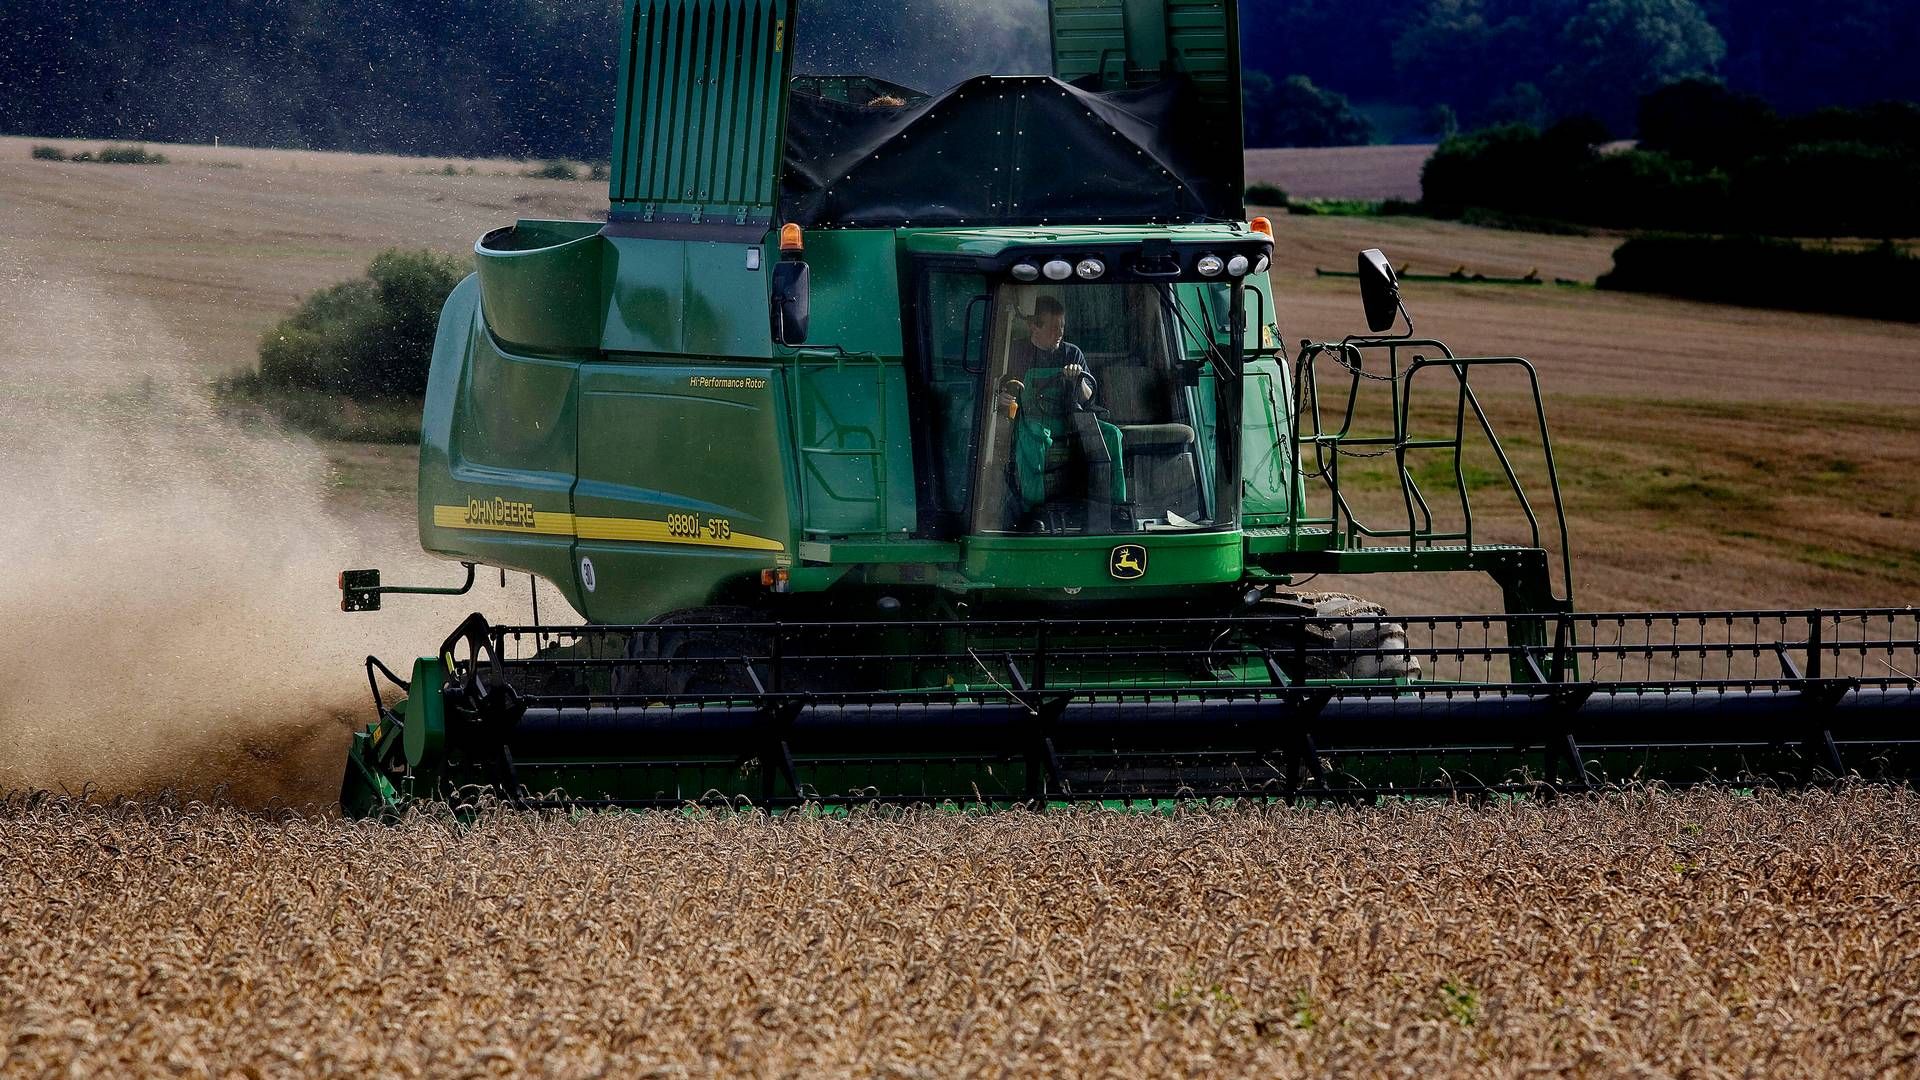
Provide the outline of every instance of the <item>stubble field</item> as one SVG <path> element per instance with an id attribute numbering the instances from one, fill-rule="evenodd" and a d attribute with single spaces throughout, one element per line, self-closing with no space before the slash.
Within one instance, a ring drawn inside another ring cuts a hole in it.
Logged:
<path id="1" fill-rule="evenodd" d="M 0 1062 L 2 1075 L 1414 1075 L 1912 1075 L 1920 1058 L 1920 799 L 1884 789 L 1798 796 L 1643 792 L 1519 805 L 1198 812 L 1167 816 L 903 814 L 828 821 L 658 815 L 487 817 L 468 828 L 424 817 L 389 827 L 243 807 L 324 805 L 337 785 L 347 732 L 365 716 L 357 658 L 417 654 L 474 606 L 512 617 L 526 584 L 352 621 L 332 611 L 332 571 L 352 563 L 436 581 L 413 548 L 411 451 L 405 447 L 323 444 L 221 414 L 204 384 L 252 363 L 260 334 L 309 291 L 358 273 L 377 250 L 397 244 L 457 252 L 513 216 L 591 216 L 605 209 L 600 185 L 528 179 L 514 163 L 464 163 L 163 147 L 175 164 L 146 168 L 28 161 L 29 140 L 0 139 L 0 467 L 0 493 L 23 512 L 1 525 L 0 788 L 214 791 L 242 808 L 13 798 L 0 804 Z M 1913 602 L 1919 592 L 1920 328 L 1565 289 L 1414 283 L 1406 291 L 1418 325 L 1466 353 L 1526 353 L 1541 366 L 1572 525 L 1576 595 L 1585 609 Z M 1313 276 L 1374 245 L 1420 270 L 1592 279 L 1608 267 L 1612 239 L 1496 232 L 1422 220 L 1280 217 L 1276 283 L 1285 338 L 1336 338 L 1360 323 L 1353 282 Z M 1350 583 L 1402 610 L 1483 609 L 1498 598 L 1467 580 Z M 1488 386 L 1486 403 L 1503 425 L 1527 419 L 1516 387 Z M 1398 497 L 1383 477 L 1355 466 L 1362 502 Z M 1496 507 L 1478 520 L 1497 534 L 1517 521 Z"/>

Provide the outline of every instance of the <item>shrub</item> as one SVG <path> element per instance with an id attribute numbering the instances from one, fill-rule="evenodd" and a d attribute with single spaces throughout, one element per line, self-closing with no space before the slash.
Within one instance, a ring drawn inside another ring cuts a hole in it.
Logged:
<path id="1" fill-rule="evenodd" d="M 1508 124 L 1444 140 L 1422 168 L 1423 205 L 1436 216 L 1456 217 L 1475 206 L 1528 216 L 1560 216 L 1570 190 L 1578 186 L 1581 174 L 1598 156 L 1592 145 L 1581 140 L 1584 133 L 1553 128 L 1544 133 L 1528 124 Z"/>
<path id="2" fill-rule="evenodd" d="M 1920 153 L 1875 140 L 1794 144 L 1773 155 L 1756 158 L 1732 174 L 1732 209 L 1743 220 L 1756 222 L 1767 231 L 1789 235 L 1901 237 L 1920 235 L 1920 207 L 1914 203 L 1913 193 L 1920 190 Z"/>
<path id="3" fill-rule="evenodd" d="M 1283 207 L 1289 206 L 1290 197 L 1287 192 L 1277 185 L 1266 182 L 1257 182 L 1246 185 L 1244 199 L 1248 205 Z"/>
<path id="4" fill-rule="evenodd" d="M 1664 153 L 1635 149 L 1599 155 L 1579 171 L 1561 205 L 1552 208 L 1556 217 L 1610 227 L 1691 230 L 1716 228 L 1726 215 L 1730 186 L 1724 172 L 1700 170 Z"/>
<path id="5" fill-rule="evenodd" d="M 1331 216 L 1340 217 L 1375 216 L 1381 212 L 1382 203 L 1374 200 L 1356 199 L 1307 199 L 1291 201 L 1286 207 L 1290 214 L 1306 216 Z"/>
<path id="6" fill-rule="evenodd" d="M 364 277 L 332 286 L 309 297 L 298 310 L 268 333 L 261 343 L 259 381 L 269 387 L 315 391 L 377 401 L 418 397 L 424 390 L 441 305 L 467 269 L 461 260 L 427 251 L 388 250 L 374 258 Z"/>
<path id="7" fill-rule="evenodd" d="M 49 145 L 36 145 L 31 148 L 31 157 L 35 160 L 58 161 L 67 161 L 67 155 L 61 148 Z"/>
<path id="8" fill-rule="evenodd" d="M 1656 293 L 1740 305 L 1856 315 L 1920 323 L 1920 307 L 1912 299 L 1920 290 L 1920 259 L 1904 254 L 1888 242 L 1863 251 L 1804 247 L 1791 241 L 1756 237 L 1718 237 L 1654 235 L 1630 239 L 1615 249 L 1613 269 L 1595 282 L 1602 289 Z"/>
<path id="9" fill-rule="evenodd" d="M 578 170 L 571 164 L 564 161 L 554 160 L 545 163 L 527 173 L 529 177 L 541 179 L 575 181 L 579 179 Z"/>
<path id="10" fill-rule="evenodd" d="M 610 177 L 610 164 L 606 162 L 595 162 L 590 167 L 588 179 L 593 182 L 607 182 Z"/>
<path id="11" fill-rule="evenodd" d="M 1525 125 L 1506 125 L 1444 140 L 1422 170 L 1423 205 L 1436 216 L 1459 217 L 1478 209 L 1512 220 L 1549 219 L 1612 227 L 1662 229 L 1694 233 L 1750 231 L 1773 235 L 1898 237 L 1920 235 L 1920 207 L 1910 195 L 1920 188 L 1920 104 L 1883 103 L 1858 109 L 1829 109 L 1782 121 L 1757 100 L 1730 93 L 1715 84 L 1689 80 L 1645 97 L 1640 120 L 1645 138 L 1637 149 L 1600 152 L 1607 131 L 1593 120 L 1574 119 L 1544 131 Z"/>
<path id="12" fill-rule="evenodd" d="M 162 165 L 168 162 L 164 154 L 148 151 L 144 146 L 108 146 L 92 156 L 91 160 L 111 164 L 152 165 Z"/>

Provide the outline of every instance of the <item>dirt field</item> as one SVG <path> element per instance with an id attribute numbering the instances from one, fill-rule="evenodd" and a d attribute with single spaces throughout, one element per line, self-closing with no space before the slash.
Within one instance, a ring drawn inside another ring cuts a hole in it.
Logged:
<path id="1" fill-rule="evenodd" d="M 488 818 L 469 829 L 418 819 L 395 828 L 213 811 L 5 804 L 0 817 L 0 1071 L 9 1075 L 330 1076 L 1416 1076 L 1903 1076 L 1920 1069 L 1920 809 L 1914 795 L 1865 791 L 1792 797 L 1646 793 L 1551 804 L 1181 814 L 911 815 L 835 821 L 703 820 L 674 815 Z"/>
<path id="2" fill-rule="evenodd" d="M 1246 152 L 1247 181 L 1276 184 L 1295 198 L 1316 199 L 1419 200 L 1421 168 L 1434 149 L 1433 144 L 1348 147 L 1256 149 Z"/>

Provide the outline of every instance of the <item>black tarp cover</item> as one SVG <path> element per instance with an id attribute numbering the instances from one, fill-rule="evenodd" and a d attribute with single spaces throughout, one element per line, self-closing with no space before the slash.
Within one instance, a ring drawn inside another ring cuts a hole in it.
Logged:
<path id="1" fill-rule="evenodd" d="M 1074 224 L 1232 220 L 1242 215 L 1242 158 L 1237 118 L 1204 104 L 1184 78 L 1169 79 L 1145 89 L 1099 94 L 1045 76 L 982 76 L 960 84 L 943 94 L 901 107 L 858 105 L 797 93 L 791 96 L 781 207 L 783 220 L 809 227 Z"/>

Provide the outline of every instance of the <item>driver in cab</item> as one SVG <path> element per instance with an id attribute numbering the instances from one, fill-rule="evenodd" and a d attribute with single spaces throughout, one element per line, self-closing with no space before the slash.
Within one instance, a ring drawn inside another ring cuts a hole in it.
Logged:
<path id="1" fill-rule="evenodd" d="M 1014 470 L 1016 518 L 1025 518 L 1048 500 L 1047 451 L 1059 440 L 1070 436 L 1073 412 L 1092 411 L 1095 386 L 1081 348 L 1065 340 L 1066 312 L 1060 299 L 1044 295 L 1037 298 L 1032 314 L 1027 316 L 1028 336 L 1011 344 L 1005 376 L 1000 388 L 1001 408 L 1015 420 Z M 1125 501 L 1125 482 L 1120 430 L 1103 419 L 1093 423 L 1109 471 L 1107 498 L 1116 503 Z"/>
<path id="2" fill-rule="evenodd" d="M 1027 381 L 1029 373 L 1038 370 L 1049 375 L 1056 369 L 1064 377 L 1070 380 L 1087 371 L 1083 351 L 1075 344 L 1065 341 L 1066 315 L 1064 306 L 1060 300 L 1051 296 L 1041 296 L 1036 301 L 1032 315 L 1027 318 L 1029 332 L 1026 338 L 1015 342 L 1010 349 L 1007 371 L 1010 377 L 1023 383 Z M 1081 386 L 1083 400 L 1090 398 L 1093 391 L 1091 385 L 1083 382 Z"/>

